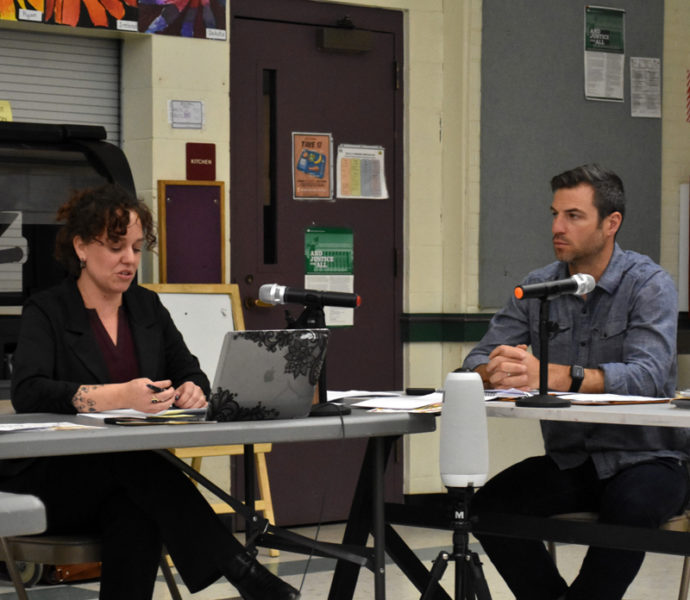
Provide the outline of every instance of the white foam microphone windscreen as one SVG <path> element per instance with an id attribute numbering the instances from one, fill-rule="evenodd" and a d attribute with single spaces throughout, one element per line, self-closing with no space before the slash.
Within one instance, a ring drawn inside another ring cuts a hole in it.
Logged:
<path id="1" fill-rule="evenodd" d="M 442 482 L 447 487 L 459 487 L 480 486 L 484 484 L 488 475 L 488 442 L 487 421 L 482 380 L 478 373 L 448 373 L 444 387 L 444 398 L 440 420 L 440 469 Z"/>

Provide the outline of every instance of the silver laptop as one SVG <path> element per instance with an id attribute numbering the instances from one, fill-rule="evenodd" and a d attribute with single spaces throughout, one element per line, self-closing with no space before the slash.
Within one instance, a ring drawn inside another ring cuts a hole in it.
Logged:
<path id="1" fill-rule="evenodd" d="M 307 416 L 313 403 L 315 388 L 325 359 L 329 333 L 329 329 L 284 329 L 280 330 L 253 330 L 228 332 L 224 338 L 218 363 L 215 373 L 209 405 L 209 419 L 224 421 L 297 418 Z"/>

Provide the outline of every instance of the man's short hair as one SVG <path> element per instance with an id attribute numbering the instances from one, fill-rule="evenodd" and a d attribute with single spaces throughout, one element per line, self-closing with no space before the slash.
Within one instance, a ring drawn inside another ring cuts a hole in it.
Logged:
<path id="1" fill-rule="evenodd" d="M 594 205 L 597 209 L 600 221 L 614 212 L 619 212 L 623 218 L 625 214 L 625 196 L 623 183 L 619 176 L 612 171 L 603 168 L 596 164 L 588 164 L 571 169 L 553 177 L 551 181 L 551 188 L 552 192 L 562 189 L 570 189 L 584 183 L 590 185 L 594 192 Z"/>

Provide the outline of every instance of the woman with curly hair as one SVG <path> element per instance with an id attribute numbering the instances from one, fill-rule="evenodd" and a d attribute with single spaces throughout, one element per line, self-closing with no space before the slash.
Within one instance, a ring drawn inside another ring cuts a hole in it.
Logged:
<path id="1" fill-rule="evenodd" d="M 156 240 L 151 213 L 144 204 L 118 185 L 110 184 L 77 192 L 58 210 L 58 220 L 64 222 L 56 239 L 56 256 L 70 274 L 60 285 L 33 295 L 23 309 L 19 338 L 13 363 L 11 398 L 16 412 L 80 413 L 128 408 L 153 413 L 175 406 L 181 408 L 205 408 L 210 384 L 156 294 L 137 285 L 135 279 L 143 248 L 152 249 Z M 48 533 L 96 533 L 103 543 L 100 600 L 151 600 L 163 545 L 167 549 L 190 592 L 197 592 L 224 575 L 245 599 L 296 600 L 300 593 L 259 564 L 221 522 L 201 494 L 183 473 L 155 452 L 143 451 L 9 460 L 0 461 L 0 490 L 35 494 L 46 504 Z"/>

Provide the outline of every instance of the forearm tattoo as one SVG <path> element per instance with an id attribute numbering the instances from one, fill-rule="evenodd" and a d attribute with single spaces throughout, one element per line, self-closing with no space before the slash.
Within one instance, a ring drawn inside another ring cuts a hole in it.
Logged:
<path id="1" fill-rule="evenodd" d="M 78 412 L 97 412 L 94 399 L 89 397 L 89 394 L 99 388 L 103 387 L 103 385 L 90 385 L 92 386 L 82 385 L 77 391 L 73 397 L 72 402 Z"/>

